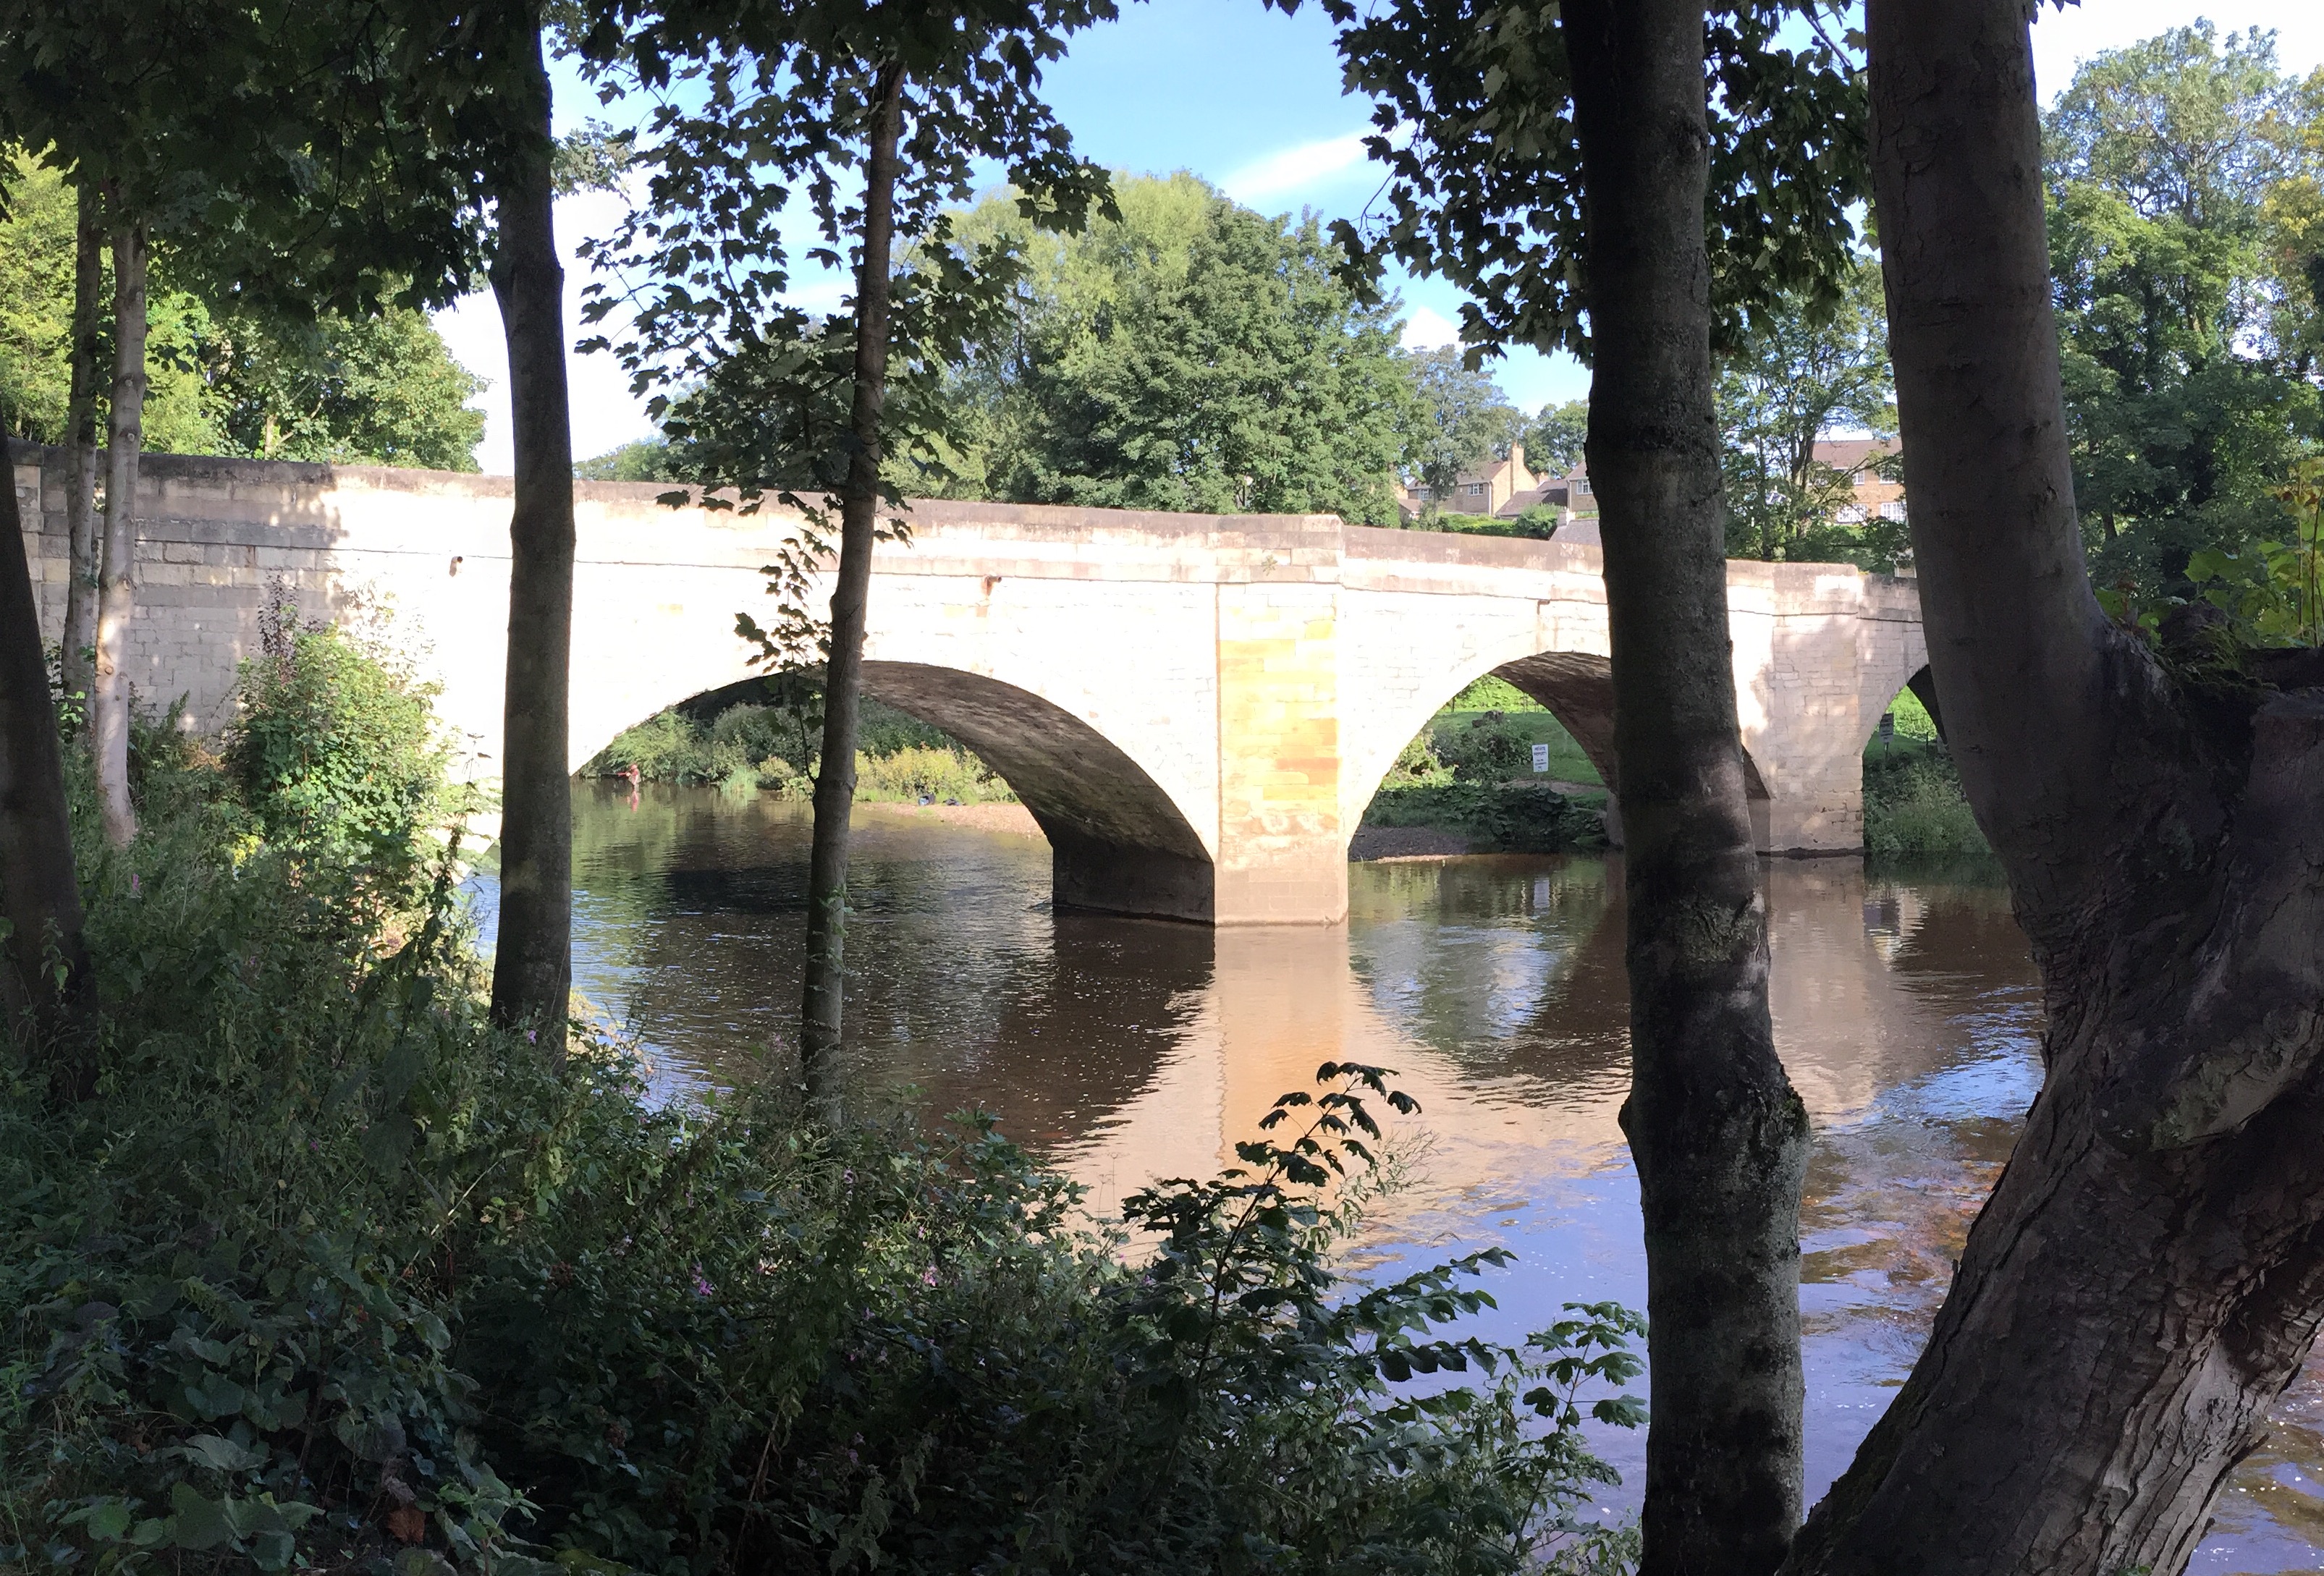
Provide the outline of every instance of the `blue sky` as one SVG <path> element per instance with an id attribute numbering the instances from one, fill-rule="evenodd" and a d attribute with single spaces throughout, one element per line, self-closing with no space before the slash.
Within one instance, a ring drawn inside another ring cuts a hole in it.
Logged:
<path id="1" fill-rule="evenodd" d="M 1288 18 L 1251 0 L 1157 0 L 1125 6 L 1121 20 L 1084 32 L 1046 78 L 1050 100 L 1087 155 L 1139 173 L 1193 170 L 1247 205 L 1272 213 L 1314 209 L 1328 218 L 1358 213 L 1379 189 L 1381 171 L 1365 160 L 1357 141 L 1369 124 L 1370 102 L 1342 96 L 1333 29 L 1312 1 Z M 2045 98 L 2067 83 L 2077 60 L 2206 15 L 2226 29 L 2274 29 L 2283 66 L 2303 73 L 2324 62 L 2324 6 L 2312 0 L 2250 0 L 2201 6 L 2160 0 L 2092 0 L 2061 12 L 2044 6 L 2034 31 L 2036 69 Z M 486 472 L 505 472 L 511 465 L 504 361 L 496 311 L 488 294 L 469 298 L 438 318 L 456 355 L 492 384 L 483 398 L 488 430 L 478 456 Z M 575 453 L 587 457 L 651 430 L 610 357 L 576 355 L 572 362 Z M 1587 372 L 1569 360 L 1522 351 L 1496 364 L 1496 374 L 1511 397 L 1527 409 L 1586 394 Z M 1461 296 L 1436 281 L 1400 280 L 1409 344 L 1450 343 Z M 616 223 L 622 199 L 593 193 L 559 203 L 560 240 L 567 247 Z M 559 70 L 559 123 L 606 114 L 567 72 Z M 581 264 L 568 262 L 568 324 L 577 331 Z M 838 281 L 802 281 L 802 293 L 835 305 Z"/>

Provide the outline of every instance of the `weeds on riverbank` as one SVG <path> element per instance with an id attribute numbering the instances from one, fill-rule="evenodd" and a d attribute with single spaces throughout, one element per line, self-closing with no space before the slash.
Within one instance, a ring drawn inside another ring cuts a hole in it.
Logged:
<path id="1" fill-rule="evenodd" d="M 1374 1068 L 1326 1066 L 1316 1093 L 1288 1096 L 1221 1178 L 1157 1184 L 1124 1204 L 1130 1238 L 1084 1227 L 1070 1189 L 977 1118 L 926 1129 L 900 1118 L 829 1132 L 803 1123 L 781 1079 L 706 1108 L 650 1108 L 634 1063 L 586 1035 L 562 1064 L 484 1022 L 478 967 L 461 937 L 447 855 L 392 913 L 341 900 L 368 843 L 268 834 L 216 757 L 156 745 L 140 755 L 144 833 L 123 853 L 80 837 L 105 1009 L 97 1097 L 61 1108 L 43 1101 L 42 1045 L 12 1034 L 0 1068 L 0 1565 L 115 1571 L 761 1571 L 812 1568 L 955 1571 L 1508 1571 L 1605 1567 L 1620 1543 L 1570 1519 L 1603 1470 L 1581 1445 L 1583 1415 L 1635 1423 L 1633 1404 L 1589 1398 L 1633 1377 L 1633 1316 L 1593 1304 L 1510 1350 L 1446 1328 L 1488 1301 L 1473 1281 L 1496 1251 L 1370 1287 L 1342 1278 L 1333 1255 L 1352 1225 L 1379 1106 L 1409 1107 Z"/>
<path id="2" fill-rule="evenodd" d="M 672 709 L 626 730 L 582 769 L 585 776 L 614 777 L 634 769 L 641 781 L 715 785 L 738 795 L 769 790 L 801 801 L 813 796 L 812 772 L 819 743 L 820 719 L 794 707 L 744 703 L 729 706 L 706 720 Z M 977 757 L 945 734 L 894 709 L 866 699 L 857 760 L 857 799 L 865 802 L 1015 802 L 1015 793 Z"/>
<path id="3" fill-rule="evenodd" d="M 1967 801 L 1955 766 L 1940 743 L 1925 743 L 1867 757 L 1862 773 L 1867 855 L 1875 862 L 1990 858 L 1990 849 Z"/>

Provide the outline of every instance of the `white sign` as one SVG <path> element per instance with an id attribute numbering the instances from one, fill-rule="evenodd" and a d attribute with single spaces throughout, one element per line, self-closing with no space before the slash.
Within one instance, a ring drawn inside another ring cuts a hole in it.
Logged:
<path id="1" fill-rule="evenodd" d="M 1549 769 L 1549 744 L 1541 742 L 1532 744 L 1533 770 L 1536 773 L 1545 773 Z"/>

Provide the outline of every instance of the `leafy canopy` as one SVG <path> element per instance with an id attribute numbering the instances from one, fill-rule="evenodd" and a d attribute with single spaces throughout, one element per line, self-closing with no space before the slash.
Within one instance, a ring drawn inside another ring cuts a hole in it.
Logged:
<path id="1" fill-rule="evenodd" d="M 2295 83 L 2278 72 L 2271 34 L 2225 34 L 2199 23 L 2086 61 L 2052 111 L 2046 128 L 2051 244 L 2077 497 L 2101 578 L 2157 594 L 2181 588 L 2191 555 L 2209 549 L 2233 552 L 2284 530 L 2283 508 L 2273 493 L 2301 455 L 2313 451 L 2324 417 L 2312 376 L 2319 335 L 2316 289 L 2324 246 L 2324 71 Z"/>
<path id="2" fill-rule="evenodd" d="M 953 245 L 964 253 L 1007 247 L 1022 261 L 1004 316 L 949 379 L 945 403 L 963 462 L 954 477 L 912 476 L 925 489 L 1032 502 L 1203 512 L 1333 512 L 1362 523 L 1388 523 L 1396 517 L 1390 483 L 1402 452 L 1408 393 L 1390 309 L 1360 303 L 1333 274 L 1342 259 L 1314 221 L 1267 217 L 1231 203 L 1194 175 L 1115 179 L 1117 217 L 1098 217 L 1078 235 L 1043 233 L 1023 218 L 1010 196 L 991 197 L 954 220 Z"/>
<path id="3" fill-rule="evenodd" d="M 1340 27 L 1346 87 L 1378 101 L 1367 150 L 1389 171 L 1382 216 L 1333 225 L 1350 255 L 1376 267 L 1388 256 L 1464 290 L 1461 337 L 1473 358 L 1511 343 L 1590 358 L 1581 171 L 1565 50 L 1555 7 L 1493 0 L 1398 0 L 1373 8 L 1348 0 L 1319 0 Z M 1709 28 L 1711 169 L 1706 219 L 1717 338 L 1730 344 L 1797 297 L 1819 312 L 1836 306 L 1856 239 L 1850 213 L 1868 198 L 1863 89 L 1844 51 L 1825 36 L 1816 0 L 1752 0 L 1712 9 Z M 1808 42 L 1793 49 L 1780 36 L 1795 18 L 1807 22 Z M 1288 12 L 1299 0 L 1269 0 Z"/>

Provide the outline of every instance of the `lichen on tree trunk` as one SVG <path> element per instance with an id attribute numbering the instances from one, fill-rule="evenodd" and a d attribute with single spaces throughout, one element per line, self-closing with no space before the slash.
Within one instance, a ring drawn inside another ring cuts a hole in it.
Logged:
<path id="1" fill-rule="evenodd" d="M 2313 1341 L 2324 1304 L 2324 690 L 2227 684 L 2106 620 L 2089 585 L 2074 508 L 2043 225 L 2041 144 L 2026 13 L 2017 0 L 1871 0 L 1868 17 L 1876 190 L 1919 585 L 1947 740 L 1981 825 L 2004 866 L 2046 990 L 2045 1079 L 2003 1177 L 1976 1221 L 1928 1342 L 1906 1383 L 1799 1538 L 1785 1570 L 1802 1572 L 2176 1572 L 2202 1537 L 2215 1498 Z"/>
<path id="2" fill-rule="evenodd" d="M 1652 1368 L 1641 1571 L 1647 1576 L 1758 1576 L 1776 1566 L 1798 1522 L 1803 1497 L 1798 1218 L 1807 1147 L 1806 1114 L 1775 1053 L 1766 997 L 1768 954 L 1760 872 L 1751 837 L 1728 628 L 1724 508 L 1711 362 L 1703 9 L 1686 0 L 1572 0 L 1563 8 L 1588 211 L 1588 287 L 1593 370 L 1587 456 L 1601 512 L 1623 818 L 1633 1085 L 1622 1116 L 1642 1184 Z"/>

